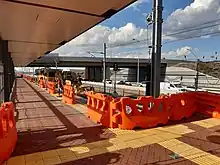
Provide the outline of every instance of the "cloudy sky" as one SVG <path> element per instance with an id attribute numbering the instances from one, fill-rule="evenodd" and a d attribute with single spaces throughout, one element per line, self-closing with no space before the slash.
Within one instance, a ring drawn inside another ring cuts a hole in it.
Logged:
<path id="1" fill-rule="evenodd" d="M 220 56 L 220 48 L 219 44 L 220 38 L 219 36 L 220 32 L 220 0 L 164 0 L 163 5 L 164 6 L 163 17 L 164 21 L 163 26 L 163 38 L 162 57 L 169 58 L 176 58 L 183 59 L 185 54 L 188 59 L 195 59 L 191 52 L 200 57 L 204 56 L 208 59 L 216 53 L 217 51 Z M 57 50 L 61 55 L 72 56 L 90 56 L 88 52 L 102 51 L 104 42 L 107 42 L 107 55 L 111 57 L 132 57 L 137 58 L 137 56 L 144 58 L 148 58 L 148 52 L 147 45 L 150 44 L 151 26 L 147 29 L 145 18 L 147 13 L 150 13 L 152 8 L 151 0 L 138 0 L 138 1 L 125 9 L 119 13 L 83 34 Z M 97 56 L 101 54 L 93 54 Z"/>

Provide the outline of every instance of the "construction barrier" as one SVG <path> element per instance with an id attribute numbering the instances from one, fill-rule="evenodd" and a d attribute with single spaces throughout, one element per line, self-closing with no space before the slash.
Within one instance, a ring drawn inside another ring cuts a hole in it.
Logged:
<path id="1" fill-rule="evenodd" d="M 88 91 L 90 92 L 86 92 L 87 98 L 88 116 L 89 118 L 98 123 L 101 123 L 103 126 L 110 127 L 110 102 L 114 99 L 110 96 L 109 96 L 99 93 L 95 93 L 92 91 Z"/>
<path id="2" fill-rule="evenodd" d="M 153 97 L 140 97 L 137 99 L 125 98 L 124 96 L 124 98 L 113 100 L 110 105 L 111 123 L 110 127 L 115 128 L 117 127 L 123 129 L 133 129 L 137 127 L 144 128 L 148 128 L 157 126 L 159 124 L 166 124 L 168 121 L 169 116 L 168 105 L 168 99 L 166 98 L 158 98 L 154 99 Z"/>
<path id="3" fill-rule="evenodd" d="M 220 119 L 220 95 L 218 94 L 211 93 L 205 92 L 197 92 L 196 95 L 196 100 L 197 112 L 207 115 L 207 116 Z"/>
<path id="4" fill-rule="evenodd" d="M 40 88 L 45 88 L 45 81 L 42 79 L 41 78 L 39 84 Z"/>
<path id="5" fill-rule="evenodd" d="M 0 108 L 0 162 L 8 159 L 13 151 L 15 147 L 17 139 L 17 131 L 15 125 L 16 127 L 14 116 L 14 106 L 12 102 L 6 102 L 8 103 L 3 103 L 1 107 Z"/>
<path id="6" fill-rule="evenodd" d="M 62 100 L 64 103 L 70 104 L 74 104 L 75 100 L 74 93 L 74 88 L 72 86 L 68 85 L 64 85 L 63 89 Z"/>
<path id="7" fill-rule="evenodd" d="M 170 95 L 169 100 L 169 106 L 170 116 L 170 120 L 176 120 L 176 121 L 180 120 L 184 118 L 187 118 L 193 115 L 194 112 L 196 112 L 196 93 L 194 92 L 188 92 L 184 93 L 174 94 Z"/>
<path id="8" fill-rule="evenodd" d="M 26 79 L 31 82 L 34 82 L 34 78 L 30 76 L 26 76 Z"/>
<path id="9" fill-rule="evenodd" d="M 198 107 L 198 98 L 196 92 L 187 92 L 178 94 L 166 95 L 162 95 L 158 98 L 154 98 L 150 96 L 140 97 L 136 99 L 132 99 L 128 97 L 125 97 L 113 99 L 112 97 L 103 94 L 91 92 L 86 93 L 88 99 L 87 101 L 88 113 L 88 117 L 104 126 L 112 128 L 130 129 L 139 128 L 149 128 L 154 127 L 160 124 L 166 125 L 169 120 L 175 120 L 177 121 L 191 116 L 197 111 Z M 217 100 L 220 100 L 220 94 L 215 103 L 217 107 Z M 218 114 L 217 113 L 216 107 L 214 115 Z M 203 104 L 201 107 L 206 108 Z M 210 108 L 210 105 L 206 106 Z M 210 104 L 208 101 L 207 104 Z"/>
<path id="10" fill-rule="evenodd" d="M 49 93 L 51 94 L 55 94 L 56 92 L 56 86 L 55 82 L 50 81 L 48 82 L 47 83 L 47 88 Z"/>

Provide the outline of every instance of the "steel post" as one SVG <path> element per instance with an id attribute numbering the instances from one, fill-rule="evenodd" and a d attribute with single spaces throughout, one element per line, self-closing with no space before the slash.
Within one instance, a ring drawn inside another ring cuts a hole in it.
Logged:
<path id="1" fill-rule="evenodd" d="M 163 23 L 162 17 L 162 13 L 163 9 L 162 4 L 162 0 L 154 0 L 153 3 L 153 25 L 152 44 L 152 50 L 151 75 L 151 95 L 154 97 L 158 97 L 160 94 L 160 73 L 161 55 L 161 50 L 162 44 L 161 46 L 162 40 L 162 21 Z"/>
<path id="2" fill-rule="evenodd" d="M 104 43 L 104 50 L 103 63 L 103 82 L 104 84 L 103 83 L 104 89 L 104 93 L 106 93 L 106 43 Z"/>

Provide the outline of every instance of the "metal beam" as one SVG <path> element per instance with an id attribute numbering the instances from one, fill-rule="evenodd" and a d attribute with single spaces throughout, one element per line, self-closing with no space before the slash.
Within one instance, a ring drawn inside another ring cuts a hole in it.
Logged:
<path id="1" fill-rule="evenodd" d="M 3 0 L 11 3 L 15 3 L 24 5 L 33 6 L 41 8 L 45 8 L 55 10 L 66 12 L 71 13 L 75 13 L 79 14 L 86 15 L 94 17 L 106 18 L 104 17 L 96 14 L 84 12 L 70 9 L 62 8 L 58 7 L 50 6 L 47 5 L 34 3 L 21 1 L 17 0 Z"/>

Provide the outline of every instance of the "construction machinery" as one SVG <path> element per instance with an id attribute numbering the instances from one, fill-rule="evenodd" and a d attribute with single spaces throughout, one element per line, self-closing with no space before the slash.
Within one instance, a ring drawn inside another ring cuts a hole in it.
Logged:
<path id="1" fill-rule="evenodd" d="M 43 69 L 39 69 L 35 70 L 35 72 L 37 79 L 36 81 L 39 82 L 41 78 L 42 79 L 45 81 L 46 85 L 48 81 L 56 82 L 60 81 L 62 85 L 59 86 L 62 90 L 62 86 L 67 84 L 73 86 L 76 95 L 85 95 L 83 94 L 87 91 L 95 90 L 94 89 L 92 86 L 88 85 L 83 85 L 82 82 L 82 78 L 81 73 L 77 73 L 73 71 L 67 70 L 56 69 L 46 68 L 41 68 Z M 56 84 L 56 88 L 58 88 L 58 84 L 57 86 Z"/>

